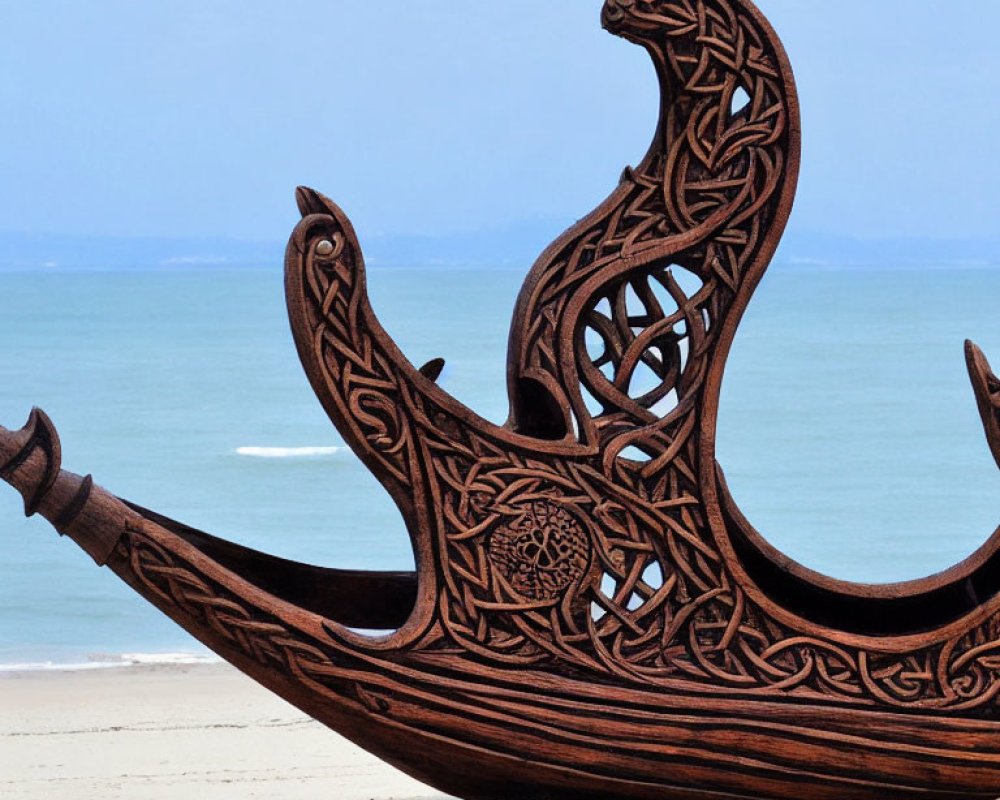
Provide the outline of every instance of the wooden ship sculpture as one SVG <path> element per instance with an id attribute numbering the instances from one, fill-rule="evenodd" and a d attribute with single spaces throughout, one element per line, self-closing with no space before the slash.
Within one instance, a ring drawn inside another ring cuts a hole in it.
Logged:
<path id="1" fill-rule="evenodd" d="M 287 249 L 287 302 L 298 351 L 313 388 L 339 432 L 396 501 L 414 545 L 416 573 L 360 573 L 292 563 L 208 535 L 116 497 L 85 478 L 60 469 L 60 442 L 49 419 L 37 409 L 21 431 L 0 430 L 0 474 L 24 495 L 27 514 L 39 513 L 161 610 L 238 668 L 324 723 L 418 779 L 463 798 L 592 798 L 854 800 L 996 798 L 1000 789 L 1000 533 L 963 563 L 933 578 L 888 586 L 853 585 L 812 573 L 773 550 L 740 514 L 713 454 L 723 367 L 738 323 L 779 242 L 793 200 L 799 160 L 799 118 L 792 73 L 780 43 L 762 15 L 746 0 L 606 0 L 603 26 L 649 51 L 662 87 L 660 120 L 649 152 L 600 206 L 551 244 L 530 272 L 514 309 L 507 376 L 512 413 L 503 427 L 483 420 L 435 385 L 440 362 L 412 367 L 380 325 L 367 300 L 361 251 L 347 216 L 316 191 L 298 189 L 301 218 Z M 967 361 L 989 443 L 1000 464 L 1000 386 L 979 349 L 967 344 Z M 390 631 L 365 637 L 355 628 Z"/>

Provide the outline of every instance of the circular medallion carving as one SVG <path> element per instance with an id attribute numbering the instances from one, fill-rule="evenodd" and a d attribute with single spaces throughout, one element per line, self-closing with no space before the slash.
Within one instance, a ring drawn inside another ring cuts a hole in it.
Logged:
<path id="1" fill-rule="evenodd" d="M 497 569 L 515 591 L 525 597 L 537 600 L 549 600 L 557 598 L 561 592 L 585 574 L 590 558 L 590 544 L 585 529 L 577 519 L 564 508 L 546 501 L 535 501 L 522 506 L 520 515 L 499 525 L 490 537 L 489 556 Z"/>

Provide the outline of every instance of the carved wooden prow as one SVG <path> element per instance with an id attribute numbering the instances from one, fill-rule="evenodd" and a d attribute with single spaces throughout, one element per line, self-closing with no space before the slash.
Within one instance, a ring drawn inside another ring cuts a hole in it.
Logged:
<path id="1" fill-rule="evenodd" d="M 438 386 L 443 360 L 415 367 L 385 331 L 368 299 L 362 250 L 347 215 L 327 197 L 301 186 L 295 195 L 302 215 L 286 252 L 286 298 L 297 351 L 317 397 L 345 440 L 393 497 L 412 541 L 416 567 L 413 574 L 332 570 L 278 559 L 211 536 L 120 499 L 60 467 L 60 443 L 48 418 L 36 410 L 21 431 L 0 430 L 0 474 L 23 494 L 27 505 L 223 657 L 313 716 L 421 780 L 466 799 L 711 800 L 967 800 L 1000 796 L 1000 532 L 960 565 L 924 580 L 884 586 L 846 583 L 809 571 L 773 548 L 740 513 L 716 460 L 716 421 L 724 367 L 741 318 L 778 245 L 794 199 L 800 146 L 798 106 L 791 69 L 774 31 L 749 0 L 606 0 L 601 17 L 605 28 L 649 52 L 661 86 L 660 119 L 649 151 L 600 205 L 547 247 L 528 275 L 514 310 L 506 372 L 511 414 L 503 426 L 484 420 Z M 1000 385 L 979 349 L 968 343 L 966 361 L 991 450 L 1000 465 Z"/>

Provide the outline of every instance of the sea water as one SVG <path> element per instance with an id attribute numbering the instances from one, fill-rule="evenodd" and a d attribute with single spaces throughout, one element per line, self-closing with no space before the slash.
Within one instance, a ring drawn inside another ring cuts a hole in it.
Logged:
<path id="1" fill-rule="evenodd" d="M 19 428 L 33 404 L 49 412 L 61 435 L 65 468 L 87 474 L 116 494 L 193 526 L 287 558 L 347 568 L 411 569 L 410 543 L 391 501 L 327 421 L 300 368 L 288 328 L 280 269 L 0 273 L 0 424 Z M 1000 271 L 940 268 L 900 271 L 821 269 L 773 266 L 745 316 L 729 359 L 720 414 L 718 453 L 733 494 L 752 523 L 779 549 L 808 566 L 840 578 L 870 582 L 902 581 L 940 571 L 972 553 L 1000 523 L 1000 475 L 987 449 L 964 367 L 962 341 L 970 336 L 1000 362 Z M 0 668 L 73 664 L 86 667 L 207 657 L 204 649 L 43 521 L 23 518 L 20 496 L 0 485 Z M 523 274 L 513 270 L 417 268 L 370 269 L 372 305 L 413 363 L 445 357 L 442 386 L 487 419 L 502 423 L 507 413 L 504 373 L 507 327 Z"/>

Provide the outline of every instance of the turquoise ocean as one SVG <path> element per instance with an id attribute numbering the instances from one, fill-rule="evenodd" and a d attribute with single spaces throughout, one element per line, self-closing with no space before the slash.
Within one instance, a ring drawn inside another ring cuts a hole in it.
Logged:
<path id="1" fill-rule="evenodd" d="M 408 538 L 388 497 L 348 449 L 326 419 L 303 376 L 288 329 L 280 268 L 63 272 L 58 269 L 0 273 L 0 425 L 20 428 L 33 404 L 49 412 L 62 436 L 64 467 L 87 474 L 116 494 L 202 529 L 278 555 L 331 566 L 401 570 L 413 566 Z M 878 583 L 916 578 L 947 568 L 972 553 L 1000 523 L 1000 474 L 987 449 L 964 366 L 962 340 L 972 338 L 1000 365 L 1000 271 L 947 267 L 885 271 L 777 265 L 761 285 L 736 339 L 723 388 L 718 454 L 738 503 L 757 528 L 778 548 L 807 566 L 844 579 Z M 0 484 L 0 668 L 98 665 L 207 658 L 203 648 L 39 519 L 24 520 L 19 495 Z M 507 327 L 523 274 L 516 270 L 375 267 L 368 272 L 373 304 L 386 327 L 416 365 L 439 355 L 447 359 L 441 385 L 483 416 L 502 423 L 506 416 L 504 373 Z"/>

